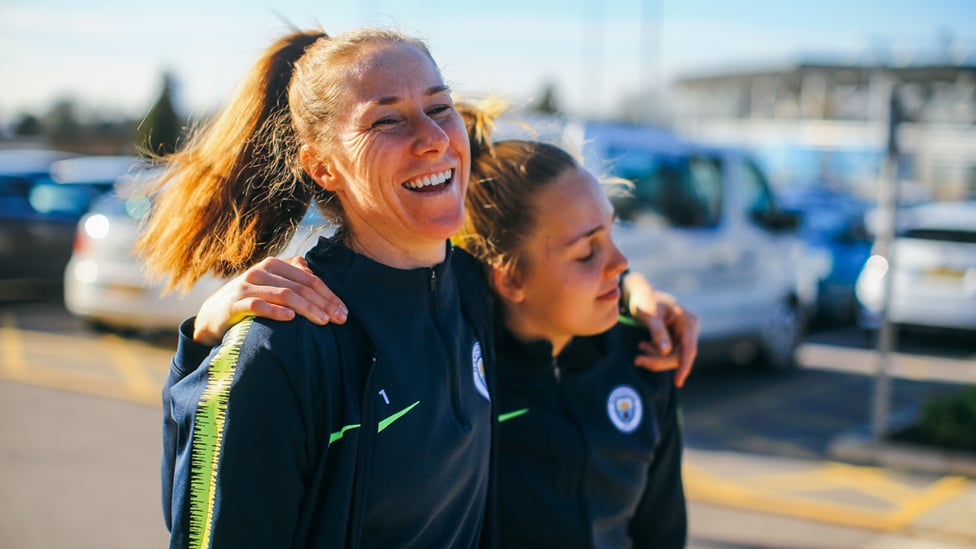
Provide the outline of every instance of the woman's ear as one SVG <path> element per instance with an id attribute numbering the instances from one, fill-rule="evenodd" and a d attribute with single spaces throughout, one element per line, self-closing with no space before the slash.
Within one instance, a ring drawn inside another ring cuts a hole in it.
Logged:
<path id="1" fill-rule="evenodd" d="M 319 184 L 323 188 L 329 191 L 335 192 L 338 185 L 334 176 L 328 165 L 318 160 L 317 156 L 313 152 L 307 145 L 303 145 L 300 150 L 300 160 L 303 168 L 309 176 Z"/>
<path id="2" fill-rule="evenodd" d="M 491 281 L 497 294 L 506 300 L 515 303 L 519 303 L 525 300 L 525 291 L 522 285 L 521 277 L 517 268 L 509 264 L 505 264 L 500 266 L 493 266 L 490 273 Z"/>

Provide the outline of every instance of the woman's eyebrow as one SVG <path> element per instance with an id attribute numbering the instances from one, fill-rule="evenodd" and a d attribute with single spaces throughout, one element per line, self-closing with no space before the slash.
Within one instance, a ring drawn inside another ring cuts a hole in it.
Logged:
<path id="1" fill-rule="evenodd" d="M 608 224 L 601 223 L 594 227 L 582 233 L 570 238 L 566 241 L 565 246 L 571 246 L 577 242 L 609 228 L 617 218 L 616 213 L 613 213 L 610 217 Z"/>
<path id="2" fill-rule="evenodd" d="M 450 89 L 447 85 L 442 84 L 428 87 L 425 91 L 426 96 L 433 96 L 445 92 L 449 92 Z M 394 104 L 400 100 L 400 96 L 389 96 L 385 97 L 382 97 L 370 102 L 379 105 L 387 105 Z"/>

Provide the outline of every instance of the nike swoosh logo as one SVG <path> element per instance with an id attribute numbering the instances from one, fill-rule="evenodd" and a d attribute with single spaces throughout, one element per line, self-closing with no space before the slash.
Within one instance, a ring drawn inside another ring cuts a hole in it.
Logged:
<path id="1" fill-rule="evenodd" d="M 530 409 L 526 408 L 502 414 L 499 414 L 498 418 L 498 422 L 501 423 L 528 413 Z"/>
<path id="2" fill-rule="evenodd" d="M 379 422 L 377 432 L 381 432 L 393 423 L 401 418 L 418 405 L 421 403 L 417 401 L 401 410 L 392 414 Z M 354 429 L 360 428 L 362 424 L 351 424 L 341 428 L 340 430 L 330 434 L 329 445 L 343 437 L 346 431 Z"/>
<path id="3" fill-rule="evenodd" d="M 384 419 L 379 422 L 377 432 L 381 432 L 390 425 L 401 418 L 419 404 L 421 402 L 417 401 L 416 402 L 407 407 L 402 410 L 391 415 Z"/>

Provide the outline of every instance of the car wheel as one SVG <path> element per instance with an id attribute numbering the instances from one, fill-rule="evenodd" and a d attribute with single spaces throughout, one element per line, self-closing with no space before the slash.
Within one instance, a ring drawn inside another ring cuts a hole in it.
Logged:
<path id="1" fill-rule="evenodd" d="M 788 300 L 781 300 L 767 320 L 760 335 L 761 351 L 761 357 L 765 366 L 775 370 L 789 370 L 797 367 L 796 350 L 802 333 L 803 325 L 802 315 L 795 304 Z"/>
<path id="2" fill-rule="evenodd" d="M 83 322 L 88 329 L 93 332 L 100 334 L 106 334 L 113 333 L 115 329 L 111 325 L 100 320 L 90 319 L 85 319 Z"/>

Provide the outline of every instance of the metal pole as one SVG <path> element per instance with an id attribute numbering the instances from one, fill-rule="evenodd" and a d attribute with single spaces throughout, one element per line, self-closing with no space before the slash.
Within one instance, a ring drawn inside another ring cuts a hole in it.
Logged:
<path id="1" fill-rule="evenodd" d="M 652 122 L 655 118 L 657 108 L 656 104 L 660 97 L 658 91 L 660 87 L 659 76 L 660 51 L 661 15 L 663 0 L 643 0 L 641 6 L 640 48 L 639 55 L 639 105 L 637 114 L 641 122 Z"/>
<path id="2" fill-rule="evenodd" d="M 895 344 L 895 329 L 889 318 L 889 311 L 893 289 L 894 267 L 896 260 L 893 243 L 897 225 L 898 194 L 897 181 L 898 154 L 897 131 L 900 120 L 900 109 L 897 96 L 897 88 L 893 86 L 890 93 L 887 150 L 884 166 L 880 200 L 881 228 L 876 237 L 876 249 L 887 262 L 888 267 L 883 281 L 883 294 L 878 337 L 878 365 L 873 396 L 871 422 L 872 440 L 879 441 L 886 435 L 890 406 L 891 385 L 890 366 L 890 356 Z"/>
<path id="3" fill-rule="evenodd" d="M 581 78 L 582 82 L 581 91 L 581 105 L 579 110 L 587 118 L 595 116 L 594 108 L 602 105 L 603 83 L 603 72 L 604 26 L 605 6 L 603 0 L 585 0 L 583 6 L 582 49 Z"/>

